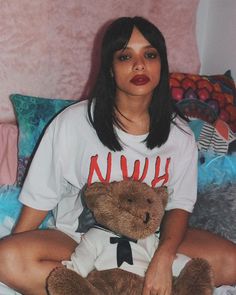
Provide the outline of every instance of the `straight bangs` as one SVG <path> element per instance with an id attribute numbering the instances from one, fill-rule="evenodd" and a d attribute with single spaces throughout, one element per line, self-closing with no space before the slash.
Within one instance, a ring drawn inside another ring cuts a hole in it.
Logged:
<path id="1" fill-rule="evenodd" d="M 112 65 L 114 53 L 119 50 L 124 49 L 126 48 L 132 33 L 134 26 L 132 19 L 128 18 L 129 17 L 125 17 L 120 19 L 119 19 L 113 23 L 112 24 L 108 29 L 105 36 L 104 37 L 102 47 L 102 64 L 109 68 L 109 71 Z"/>
<path id="2" fill-rule="evenodd" d="M 158 52 L 160 56 L 161 62 L 165 64 L 167 60 L 166 47 L 165 39 L 160 30 L 151 23 L 149 23 L 145 21 L 141 18 L 139 17 L 135 17 L 134 20 L 134 25 L 141 33 L 145 38 Z"/>

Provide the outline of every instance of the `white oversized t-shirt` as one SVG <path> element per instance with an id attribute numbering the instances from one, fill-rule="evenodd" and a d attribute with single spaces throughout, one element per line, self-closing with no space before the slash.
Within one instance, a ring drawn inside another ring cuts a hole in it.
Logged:
<path id="1" fill-rule="evenodd" d="M 83 209 L 78 193 L 86 183 L 90 184 L 96 181 L 106 182 L 117 181 L 129 178 L 144 182 L 153 187 L 164 185 L 168 187 L 169 198 L 166 210 L 177 208 L 191 212 L 196 201 L 197 181 L 197 149 L 194 136 L 186 123 L 179 119 L 174 119 L 178 125 L 172 124 L 168 140 L 160 148 L 148 149 L 143 141 L 147 135 L 130 135 L 117 128 L 115 130 L 123 146 L 123 150 L 114 152 L 102 144 L 88 119 L 87 110 L 87 101 L 82 101 L 67 108 L 54 119 L 47 129 L 41 141 L 30 167 L 19 198 L 22 203 L 30 207 L 41 210 L 53 210 L 55 218 L 56 227 L 71 236 L 79 243 L 81 234 L 76 232 L 79 222 L 78 217 Z"/>

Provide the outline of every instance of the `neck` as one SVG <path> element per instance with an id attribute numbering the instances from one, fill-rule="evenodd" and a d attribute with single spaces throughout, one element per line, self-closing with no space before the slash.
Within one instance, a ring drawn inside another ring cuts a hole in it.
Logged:
<path id="1" fill-rule="evenodd" d="M 126 132 L 134 135 L 138 135 L 147 133 L 149 130 L 149 125 L 150 121 L 148 108 L 151 100 L 151 98 L 148 99 L 137 97 L 128 98 L 122 99 L 118 97 L 116 100 L 116 115 L 119 121 Z"/>

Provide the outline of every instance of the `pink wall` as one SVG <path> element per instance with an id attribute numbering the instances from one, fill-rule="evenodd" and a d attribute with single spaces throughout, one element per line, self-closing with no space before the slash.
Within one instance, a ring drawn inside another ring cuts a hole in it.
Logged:
<path id="1" fill-rule="evenodd" d="M 83 94 L 90 75 L 91 57 L 93 51 L 94 39 L 104 23 L 118 16 L 127 16 L 142 15 L 157 24 L 166 37 L 171 71 L 178 71 L 196 73 L 200 67 L 196 43 L 195 29 L 196 11 L 199 0 L 136 0 L 130 1 L 118 0 L 44 0 L 34 1 L 30 0 L 12 1 L 0 0 L 0 81 L 0 122 L 14 121 L 14 116 L 9 97 L 10 93 L 16 93 L 53 98 L 54 97 L 72 99 L 80 98 Z M 100 38 L 96 37 L 96 45 Z"/>

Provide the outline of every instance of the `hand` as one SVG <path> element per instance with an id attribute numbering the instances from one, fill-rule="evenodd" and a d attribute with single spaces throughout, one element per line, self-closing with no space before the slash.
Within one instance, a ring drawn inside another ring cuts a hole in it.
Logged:
<path id="1" fill-rule="evenodd" d="M 145 277 L 144 286 L 143 290 L 142 295 L 171 295 L 172 285 L 172 260 L 173 259 L 157 257 L 159 256 L 158 255 L 154 256 L 147 270 Z"/>

